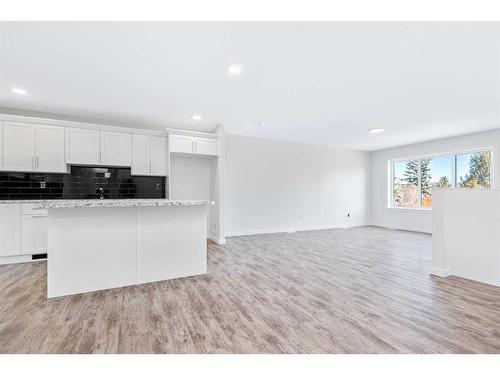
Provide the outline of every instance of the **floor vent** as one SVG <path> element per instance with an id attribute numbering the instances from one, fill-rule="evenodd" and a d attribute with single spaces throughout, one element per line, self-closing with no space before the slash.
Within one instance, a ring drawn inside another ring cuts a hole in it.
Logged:
<path id="1" fill-rule="evenodd" d="M 32 260 L 34 260 L 47 259 L 47 255 L 46 253 L 44 254 L 38 254 L 32 255 Z"/>

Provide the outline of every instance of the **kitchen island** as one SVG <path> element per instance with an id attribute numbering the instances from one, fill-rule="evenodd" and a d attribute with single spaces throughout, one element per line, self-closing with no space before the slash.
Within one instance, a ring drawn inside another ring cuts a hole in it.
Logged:
<path id="1" fill-rule="evenodd" d="M 162 199 L 119 199 L 117 200 L 57 200 L 37 201 L 35 207 L 39 209 L 48 209 L 48 297 L 53 297 L 158 281 L 207 273 L 206 241 L 207 237 L 207 201 L 178 201 Z"/>

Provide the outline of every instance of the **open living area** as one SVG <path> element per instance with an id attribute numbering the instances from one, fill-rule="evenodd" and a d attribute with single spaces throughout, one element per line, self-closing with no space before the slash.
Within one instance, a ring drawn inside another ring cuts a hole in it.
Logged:
<path id="1" fill-rule="evenodd" d="M 1 21 L 0 26 L 0 354 L 500 354 L 500 111 L 500 22 L 104 22 Z"/>

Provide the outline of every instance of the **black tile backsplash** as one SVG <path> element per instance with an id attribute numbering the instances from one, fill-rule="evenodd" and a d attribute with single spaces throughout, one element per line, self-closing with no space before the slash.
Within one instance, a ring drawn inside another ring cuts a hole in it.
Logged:
<path id="1" fill-rule="evenodd" d="M 100 199 L 100 188 L 105 199 L 166 198 L 165 185 L 166 177 L 140 176 L 131 176 L 131 168 L 71 166 L 71 174 L 29 173 L 7 172 L 0 172 L 0 200 L 33 199 Z"/>

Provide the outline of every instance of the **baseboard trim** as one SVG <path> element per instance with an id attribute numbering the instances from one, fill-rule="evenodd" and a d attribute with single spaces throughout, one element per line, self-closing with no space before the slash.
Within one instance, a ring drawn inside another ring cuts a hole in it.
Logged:
<path id="1" fill-rule="evenodd" d="M 371 226 L 384 228 L 388 229 L 401 230 L 423 233 L 432 234 L 432 230 L 425 229 L 421 228 L 410 227 L 394 225 L 382 224 L 371 224 Z"/>
<path id="2" fill-rule="evenodd" d="M 46 261 L 46 259 L 37 259 L 33 260 L 31 255 L 21 255 L 19 256 L 4 256 L 0 257 L 0 265 L 14 264 L 18 263 L 35 262 L 42 261 Z"/>
<path id="3" fill-rule="evenodd" d="M 451 269 L 449 268 L 437 268 L 431 267 L 430 272 L 430 274 L 441 277 L 447 277 L 451 275 Z"/>
<path id="4" fill-rule="evenodd" d="M 349 224 L 351 225 L 344 224 L 332 225 L 317 226 L 294 228 L 279 228 L 268 230 L 245 231 L 241 232 L 237 232 L 226 234 L 226 237 L 234 237 L 252 235 L 266 234 L 289 233 L 299 232 L 306 231 L 323 230 L 330 229 L 345 229 L 353 227 L 360 227 L 368 225 L 364 223 Z"/>
<path id="5" fill-rule="evenodd" d="M 212 236 L 208 236 L 208 240 L 209 239 L 219 245 L 223 245 L 226 244 L 226 240 L 225 238 L 221 239 L 217 238 L 219 237 Z"/>

